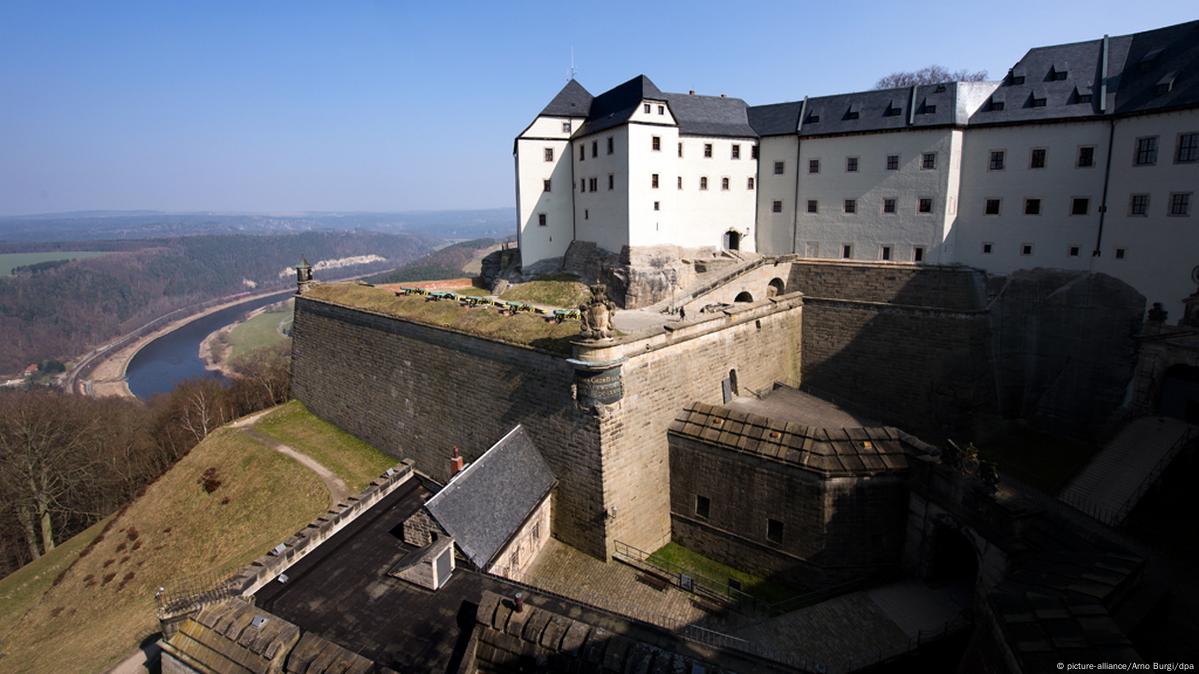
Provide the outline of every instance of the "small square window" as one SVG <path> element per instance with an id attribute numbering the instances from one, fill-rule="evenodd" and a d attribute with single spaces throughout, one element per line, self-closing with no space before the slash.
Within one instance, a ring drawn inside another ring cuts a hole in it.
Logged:
<path id="1" fill-rule="evenodd" d="M 858 161 L 859 161 L 857 157 L 848 157 L 846 161 L 846 172 L 858 172 Z"/>
<path id="2" fill-rule="evenodd" d="M 664 115 L 665 113 L 665 106 L 663 105 L 658 105 L 657 107 L 657 111 L 659 115 Z"/>
<path id="3" fill-rule="evenodd" d="M 698 518 L 707 519 L 710 517 L 710 500 L 708 497 L 700 495 L 696 495 L 695 508 L 695 513 Z"/>
<path id="4" fill-rule="evenodd" d="M 1001 200 L 996 198 L 988 198 L 985 202 L 985 209 L 984 211 L 985 215 L 1000 215 L 1000 208 Z"/>
<path id="5" fill-rule="evenodd" d="M 651 113 L 651 104 L 647 103 L 643 103 L 643 109 L 644 113 L 648 114 Z"/>
<path id="6" fill-rule="evenodd" d="M 740 154 L 740 150 L 741 146 L 738 144 L 733 144 L 731 147 L 731 159 L 737 160 L 741 158 Z"/>
<path id="7" fill-rule="evenodd" d="M 723 177 L 721 183 L 721 187 L 722 191 L 728 191 L 730 187 L 730 181 L 728 177 Z"/>
<path id="8" fill-rule="evenodd" d="M 783 523 L 776 519 L 766 519 L 766 540 L 776 544 L 782 544 L 783 540 Z"/>
<path id="9" fill-rule="evenodd" d="M 936 168 L 936 153 L 922 153 L 922 161 L 921 168 L 924 170 L 932 170 Z"/>
<path id="10" fill-rule="evenodd" d="M 543 192 L 551 192 L 551 179 L 543 179 Z"/>
<path id="11" fill-rule="evenodd" d="M 713 146 L 709 143 L 704 143 L 704 158 L 710 158 L 714 155 L 712 155 Z"/>
<path id="12" fill-rule="evenodd" d="M 1080 246 L 1075 245 L 1069 247 L 1068 252 L 1069 257 L 1078 257 L 1080 254 Z"/>
<path id="13" fill-rule="evenodd" d="M 894 198 L 884 198 L 883 203 L 883 214 L 892 214 L 896 213 L 897 207 L 897 200 Z"/>
<path id="14" fill-rule="evenodd" d="M 806 209 L 808 213 L 812 213 L 814 214 L 818 212 L 818 200 L 807 200 Z"/>
<path id="15" fill-rule="evenodd" d="M 1072 199 L 1071 206 L 1071 215 L 1087 215 L 1089 211 L 1089 198 L 1080 198 L 1076 197 Z"/>
<path id="16" fill-rule="evenodd" d="M 845 199 L 844 202 L 844 212 L 848 214 L 852 214 L 856 213 L 856 200 L 852 199 Z"/>
<path id="17" fill-rule="evenodd" d="M 538 226 L 547 226 L 547 215 L 541 212 L 538 216 Z"/>
<path id="18" fill-rule="evenodd" d="M 1179 135 L 1175 156 L 1175 163 L 1194 163 L 1199 161 L 1199 132 L 1184 133 Z"/>
<path id="19" fill-rule="evenodd" d="M 1094 152 L 1095 148 L 1092 146 L 1082 146 L 1078 148 L 1078 154 L 1076 166 L 1080 168 L 1094 167 Z"/>
<path id="20" fill-rule="evenodd" d="M 651 175 L 651 188 L 656 189 L 659 187 L 659 174 L 656 173 Z"/>
<path id="21" fill-rule="evenodd" d="M 774 200 L 772 203 L 772 213 L 782 213 L 782 200 Z"/>
<path id="22" fill-rule="evenodd" d="M 614 152 L 614 137 L 608 137 L 606 141 L 607 145 L 607 154 L 612 155 Z"/>
<path id="23" fill-rule="evenodd" d="M 988 170 L 995 171 L 1004 170 L 1005 154 L 1004 150 L 991 150 L 989 159 Z"/>
<path id="24" fill-rule="evenodd" d="M 884 261 L 891 261 L 892 247 L 888 245 L 882 245 L 880 252 L 880 259 Z"/>
<path id="25" fill-rule="evenodd" d="M 1115 248 L 1115 259 L 1120 260 L 1125 259 L 1126 255 L 1126 248 Z"/>
<path id="26" fill-rule="evenodd" d="M 755 178 L 751 176 L 747 178 L 747 190 L 753 190 L 755 186 Z"/>
<path id="27" fill-rule="evenodd" d="M 708 181 L 707 177 L 700 177 L 700 190 L 708 190 Z"/>
<path id="28" fill-rule="evenodd" d="M 562 132 L 569 134 L 571 131 L 571 121 L 562 121 Z"/>
<path id="29" fill-rule="evenodd" d="M 923 262 L 924 257 L 925 248 L 920 246 L 914 246 L 913 249 L 913 262 Z"/>
<path id="30" fill-rule="evenodd" d="M 886 159 L 886 166 L 887 170 L 899 170 L 899 155 L 892 155 L 888 155 Z"/>
<path id="31" fill-rule="evenodd" d="M 852 244 L 843 244 L 842 249 L 842 259 L 852 259 Z"/>
<path id="32" fill-rule="evenodd" d="M 933 207 L 933 199 L 928 197 L 923 197 L 919 199 L 918 208 L 918 212 L 922 214 L 927 214 L 932 213 Z"/>
<path id="33" fill-rule="evenodd" d="M 820 171 L 820 159 L 809 159 L 809 174 L 818 174 Z"/>
<path id="34" fill-rule="evenodd" d="M 653 210 L 656 211 L 660 211 L 660 202 L 658 201 L 654 201 L 653 204 Z"/>
<path id="35" fill-rule="evenodd" d="M 1025 215 L 1039 215 L 1041 210 L 1041 200 L 1036 198 L 1025 199 L 1025 206 L 1024 211 Z"/>
<path id="36" fill-rule="evenodd" d="M 1170 198 L 1170 203 L 1169 216 L 1175 216 L 1182 217 L 1190 215 L 1191 193 L 1187 192 L 1185 193 L 1171 193 Z"/>
<path id="37" fill-rule="evenodd" d="M 982 244 L 982 254 L 988 255 L 992 253 L 993 249 L 993 243 L 987 242 Z"/>
<path id="38" fill-rule="evenodd" d="M 1020 254 L 1023 256 L 1028 256 L 1032 255 L 1033 249 L 1032 244 L 1028 243 L 1023 243 L 1020 248 Z"/>
<path id="39" fill-rule="evenodd" d="M 554 159 L 554 148 L 544 148 L 544 161 L 548 162 L 552 162 Z"/>
<path id="40" fill-rule="evenodd" d="M 1035 148 L 1031 150 L 1030 163 L 1030 168 L 1035 169 L 1046 168 L 1047 152 L 1045 148 Z"/>
<path id="41" fill-rule="evenodd" d="M 1142 217 L 1147 216 L 1149 201 L 1149 194 L 1134 194 L 1130 196 L 1129 216 L 1138 216 Z"/>
<path id="42" fill-rule="evenodd" d="M 658 136 L 652 136 L 651 143 L 651 149 L 654 151 L 660 151 L 661 147 L 661 138 Z"/>
<path id="43" fill-rule="evenodd" d="M 774 162 L 773 171 L 775 175 L 783 175 L 785 171 L 785 162 L 781 161 Z"/>
<path id="44" fill-rule="evenodd" d="M 1157 136 L 1137 138 L 1134 160 L 1134 165 L 1141 166 L 1156 164 L 1157 154 Z"/>

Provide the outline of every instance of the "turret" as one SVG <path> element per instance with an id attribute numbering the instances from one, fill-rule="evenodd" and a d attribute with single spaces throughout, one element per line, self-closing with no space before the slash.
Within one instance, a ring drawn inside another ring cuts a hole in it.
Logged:
<path id="1" fill-rule="evenodd" d="M 313 282 L 313 275 L 311 266 L 304 257 L 296 268 L 297 284 L 297 293 L 302 295 Z"/>

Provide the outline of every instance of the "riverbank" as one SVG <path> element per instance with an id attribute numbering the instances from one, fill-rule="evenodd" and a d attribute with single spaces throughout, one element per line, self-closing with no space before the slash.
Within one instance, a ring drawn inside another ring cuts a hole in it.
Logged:
<path id="1" fill-rule="evenodd" d="M 288 297 L 278 302 L 254 309 L 239 320 L 228 324 L 208 334 L 199 345 L 198 355 L 207 371 L 216 372 L 230 379 L 240 376 L 231 363 L 246 354 L 261 348 L 268 348 L 274 344 L 289 339 L 283 327 L 293 307 Z"/>

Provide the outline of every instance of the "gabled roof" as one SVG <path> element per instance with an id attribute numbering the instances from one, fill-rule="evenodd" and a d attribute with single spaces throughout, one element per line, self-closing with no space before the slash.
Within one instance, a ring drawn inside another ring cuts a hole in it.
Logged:
<path id="1" fill-rule="evenodd" d="M 801 101 L 780 103 L 748 107 L 747 113 L 750 125 L 759 136 L 785 135 L 795 133 L 798 127 L 799 115 L 803 106 Z"/>
<path id="2" fill-rule="evenodd" d="M 593 99 L 589 113 L 585 122 L 574 136 L 578 137 L 601 131 L 620 125 L 628 120 L 644 99 L 666 100 L 660 89 L 646 76 L 640 75 L 603 93 Z"/>
<path id="3" fill-rule="evenodd" d="M 711 136 L 758 137 L 749 121 L 747 104 L 741 99 L 719 96 L 668 93 L 664 95 L 681 133 L 685 134 Z"/>
<path id="4" fill-rule="evenodd" d="M 1139 33 L 1132 35 L 1119 84 L 1116 103 L 1116 113 L 1138 112 L 1154 109 L 1186 107 L 1199 105 L 1199 20 L 1187 23 Z M 1164 89 L 1158 86 L 1169 83 Z"/>
<path id="5" fill-rule="evenodd" d="M 592 95 L 576 80 L 572 78 L 560 91 L 541 112 L 538 116 L 553 116 L 582 118 L 588 115 L 593 99 Z"/>
<path id="6" fill-rule="evenodd" d="M 957 115 L 957 83 L 948 82 L 939 84 L 916 86 L 913 98 L 913 87 L 876 90 L 809 98 L 804 118 L 800 122 L 800 135 L 812 136 L 949 125 L 962 122 Z"/>
<path id="7" fill-rule="evenodd" d="M 554 486 L 556 479 L 522 426 L 518 425 L 499 441 L 457 475 L 440 491 L 426 502 L 425 508 L 454 540 L 456 544 L 477 567 L 485 568 L 503 548 Z"/>

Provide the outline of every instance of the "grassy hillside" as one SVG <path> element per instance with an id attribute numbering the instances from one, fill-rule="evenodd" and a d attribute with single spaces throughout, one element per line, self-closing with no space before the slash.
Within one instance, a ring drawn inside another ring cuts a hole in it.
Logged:
<path id="1" fill-rule="evenodd" d="M 313 473 L 234 428 L 225 427 L 211 434 L 124 511 L 78 535 L 53 552 L 0 581 L 0 672 L 99 672 L 128 656 L 142 639 L 157 631 L 155 591 L 159 586 L 177 587 L 230 572 L 245 565 L 328 508 L 329 493 Z M 212 469 L 220 485 L 209 494 L 202 485 L 202 476 Z"/>
<path id="2" fill-rule="evenodd" d="M 279 331 L 285 321 L 290 323 L 294 307 L 294 300 L 289 300 L 281 304 L 272 306 L 265 311 L 233 327 L 229 332 L 229 351 L 228 360 L 233 360 L 256 350 L 275 346 L 287 341 L 287 337 Z"/>
<path id="3" fill-rule="evenodd" d="M 356 437 L 317 417 L 307 410 L 300 401 L 292 401 L 278 407 L 255 424 L 255 429 L 286 445 L 308 455 L 343 479 L 352 492 L 362 491 L 370 481 L 398 463 L 397 459 L 386 455 Z"/>

